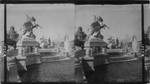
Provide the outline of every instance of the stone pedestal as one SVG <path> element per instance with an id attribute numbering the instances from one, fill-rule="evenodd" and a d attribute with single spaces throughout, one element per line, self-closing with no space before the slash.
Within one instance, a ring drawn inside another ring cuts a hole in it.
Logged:
<path id="1" fill-rule="evenodd" d="M 95 54 L 101 53 L 105 54 L 106 53 L 106 49 L 107 43 L 102 40 L 103 39 L 92 37 L 94 38 L 89 39 L 87 42 L 86 41 L 84 45 L 86 50 L 86 56 L 93 56 Z"/>
<path id="2" fill-rule="evenodd" d="M 16 56 L 16 59 L 17 67 L 19 71 L 27 71 L 26 64 L 26 56 L 18 56 L 20 55 Z"/>
<path id="3" fill-rule="evenodd" d="M 38 47 L 33 48 L 36 50 L 33 52 L 38 53 L 39 50 Z"/>
<path id="4" fill-rule="evenodd" d="M 41 63 L 40 60 L 40 56 L 36 54 L 38 54 L 38 48 L 39 44 L 35 39 L 27 37 L 24 37 L 24 38 L 19 41 L 18 41 L 17 45 L 18 51 L 18 56 L 16 58 L 17 60 L 18 70 L 25 70 L 26 71 L 27 70 L 26 66 L 31 64 L 40 63 Z M 36 59 L 36 63 L 35 61 Z M 31 63 L 32 62 L 34 63 Z"/>
<path id="5" fill-rule="evenodd" d="M 10 82 L 19 82 L 20 80 L 18 72 L 18 67 L 17 69 L 18 66 L 17 65 L 14 57 L 7 57 L 7 81 Z"/>
<path id="6" fill-rule="evenodd" d="M 0 60 L 0 82 L 4 82 L 4 57 L 1 57 Z"/>
<path id="7" fill-rule="evenodd" d="M 3 82 L 4 80 L 4 56 L 3 52 L 4 44 L 3 42 L 0 42 L 0 82 Z"/>
<path id="8" fill-rule="evenodd" d="M 33 54 L 28 54 L 26 55 L 27 59 L 26 62 L 26 66 L 36 64 L 40 64 L 41 62 L 41 58 L 40 54 L 36 54 L 32 53 Z"/>

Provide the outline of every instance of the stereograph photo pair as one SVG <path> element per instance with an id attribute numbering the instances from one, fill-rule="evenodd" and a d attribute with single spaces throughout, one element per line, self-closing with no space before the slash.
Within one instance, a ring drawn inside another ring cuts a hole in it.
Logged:
<path id="1" fill-rule="evenodd" d="M 149 4 L 144 4 L 143 9 L 141 4 L 123 5 L 84 5 L 62 4 L 7 4 L 6 14 L 7 30 L 7 37 L 5 37 L 7 40 L 7 68 L 5 72 L 3 67 L 4 59 L 3 54 L 1 54 L 1 80 L 3 81 L 6 74 L 7 76 L 7 82 L 69 82 L 86 83 L 109 82 L 142 82 L 144 81 L 149 82 L 149 32 L 150 27 L 149 22 L 150 18 L 148 17 L 150 12 L 149 9 Z M 4 41 L 4 10 L 4 6 L 5 5 L 1 4 L 0 14 L 1 39 L 1 47 L 3 47 Z M 142 39 L 144 39 L 145 52 L 143 55 L 142 51 Z M 145 63 L 143 67 L 143 58 L 145 59 L 144 63 Z M 142 32 L 144 28 L 144 38 Z M 142 10 L 145 10 L 142 16 Z M 143 73 L 145 77 L 143 81 Z M 141 27 L 143 23 L 144 27 Z M 144 23 L 142 21 L 143 18 Z"/>

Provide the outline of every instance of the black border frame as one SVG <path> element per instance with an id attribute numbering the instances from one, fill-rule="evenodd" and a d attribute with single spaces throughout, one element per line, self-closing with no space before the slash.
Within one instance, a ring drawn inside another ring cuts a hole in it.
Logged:
<path id="1" fill-rule="evenodd" d="M 55 3 L 66 3 L 81 4 L 117 4 L 115 5 L 120 4 L 144 4 L 149 3 L 150 0 L 1 0 L 1 3 L 4 4 L 17 4 L 21 3 L 19 4 L 31 3 L 29 4 L 34 3 L 32 4 L 41 3 L 39 4 L 43 3 L 41 4 L 45 3 L 49 3 L 53 4 L 53 3 L 57 4 Z"/>
<path id="2" fill-rule="evenodd" d="M 24 1 L 19 1 L 19 0 L 17 1 L 2 0 L 1 3 L 4 4 L 4 41 L 5 49 L 4 53 L 5 51 L 4 55 L 6 55 L 4 58 L 4 82 L 1 82 L 5 84 L 5 83 L 8 84 L 15 84 L 17 83 L 19 84 L 19 83 L 17 82 L 15 83 L 15 82 L 13 83 L 7 82 L 7 66 L 6 66 L 7 64 L 7 41 L 5 37 L 6 37 L 7 33 L 7 4 L 65 4 L 69 3 L 67 4 L 83 5 L 89 4 L 96 5 L 106 5 L 104 4 L 108 5 L 106 4 L 115 5 L 120 5 L 135 4 L 141 4 L 141 21 L 142 25 L 141 23 L 142 32 L 141 30 L 142 34 L 142 44 L 144 45 L 144 49 L 145 51 L 144 36 L 144 4 L 149 4 L 149 0 L 81 0 L 83 1 L 79 0 L 67 0 L 69 1 L 65 0 L 51 0 L 47 1 L 49 0 L 37 1 L 39 0 L 35 1 L 29 1 L 31 0 L 27 1 L 28 0 Z M 144 72 L 145 74 L 144 68 L 145 64 L 144 63 L 144 57 L 141 59 L 143 60 L 142 65 L 143 65 L 142 68 L 143 66 L 142 70 L 143 74 L 141 75 L 143 76 L 142 79 L 144 81 L 140 82 L 133 82 L 135 83 L 131 82 L 130 84 L 139 84 L 139 83 L 141 84 L 146 83 L 145 78 Z M 52 84 L 54 83 L 55 84 L 59 83 L 60 84 L 60 83 L 69 84 L 67 83 L 71 84 L 75 84 L 75 82 L 38 82 L 38 84 L 48 84 L 52 83 Z M 29 84 L 27 83 L 33 84 L 37 84 L 37 81 L 36 83 L 32 82 L 22 82 L 24 83 L 20 83 L 21 84 Z M 119 83 L 108 83 L 111 84 L 121 84 Z M 125 83 L 122 84 L 129 84 L 129 81 L 128 83 L 125 82 Z"/>

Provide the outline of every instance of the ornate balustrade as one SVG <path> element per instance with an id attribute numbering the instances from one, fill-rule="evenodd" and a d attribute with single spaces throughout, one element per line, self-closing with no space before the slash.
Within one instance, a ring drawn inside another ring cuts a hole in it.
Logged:
<path id="1" fill-rule="evenodd" d="M 40 58 L 39 49 L 38 48 L 39 44 L 36 40 L 32 38 L 27 37 L 23 39 L 22 38 L 19 42 L 18 40 L 17 46 L 18 50 L 18 56 L 16 56 L 18 68 L 18 70 L 25 70 L 26 72 L 27 68 L 25 67 L 29 65 L 41 63 Z"/>

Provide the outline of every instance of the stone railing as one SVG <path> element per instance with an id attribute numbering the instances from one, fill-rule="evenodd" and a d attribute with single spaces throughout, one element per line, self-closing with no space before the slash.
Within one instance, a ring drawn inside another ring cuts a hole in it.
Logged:
<path id="1" fill-rule="evenodd" d="M 18 67 L 21 67 L 17 69 L 21 70 L 25 70 L 26 71 L 27 70 L 26 66 L 34 64 L 42 63 L 40 61 L 40 55 L 38 51 L 38 47 L 36 46 L 21 46 L 23 47 L 18 47 L 18 54 L 17 58 L 16 56 L 17 60 Z"/>

